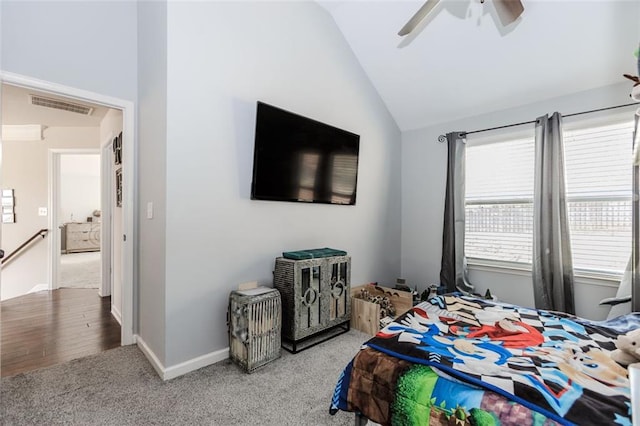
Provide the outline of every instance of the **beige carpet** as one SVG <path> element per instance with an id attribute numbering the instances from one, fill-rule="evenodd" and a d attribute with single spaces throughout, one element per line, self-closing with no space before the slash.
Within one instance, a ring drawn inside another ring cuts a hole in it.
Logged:
<path id="1" fill-rule="evenodd" d="M 90 288 L 99 289 L 101 282 L 101 256 L 100 252 L 84 252 L 82 253 L 76 253 L 62 254 L 60 263 L 59 288 Z"/>

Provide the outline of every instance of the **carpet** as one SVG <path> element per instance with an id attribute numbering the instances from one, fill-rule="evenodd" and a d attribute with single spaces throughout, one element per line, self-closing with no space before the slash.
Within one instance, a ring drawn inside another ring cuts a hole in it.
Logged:
<path id="1" fill-rule="evenodd" d="M 61 255 L 60 263 L 59 288 L 92 288 L 99 289 L 101 282 L 101 252 L 83 252 L 81 253 L 71 253 Z"/>
<path id="2" fill-rule="evenodd" d="M 251 374 L 247 374 L 228 359 L 168 381 L 162 381 L 137 346 L 121 347 L 56 366 L 4 378 L 0 382 L 0 425 L 288 425 L 354 425 L 353 413 L 338 412 L 334 417 L 328 411 L 333 390 L 342 369 L 369 336 L 356 330 L 351 331 L 297 354 L 291 354 L 283 350 L 283 356 Z"/>

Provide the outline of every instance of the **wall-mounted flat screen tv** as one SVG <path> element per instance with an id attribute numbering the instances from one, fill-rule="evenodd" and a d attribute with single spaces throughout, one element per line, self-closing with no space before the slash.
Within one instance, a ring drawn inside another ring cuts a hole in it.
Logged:
<path id="1" fill-rule="evenodd" d="M 252 186 L 251 191 L 251 198 L 257 200 L 265 200 L 354 205 L 356 201 L 356 194 L 359 147 L 359 135 L 284 110 L 258 101 L 257 106 Z"/>

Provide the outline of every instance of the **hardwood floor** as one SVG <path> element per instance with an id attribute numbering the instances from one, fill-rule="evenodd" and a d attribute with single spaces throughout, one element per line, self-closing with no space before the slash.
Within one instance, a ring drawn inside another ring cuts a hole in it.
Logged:
<path id="1" fill-rule="evenodd" d="M 120 326 L 110 313 L 110 297 L 100 298 L 95 289 L 76 289 L 67 288 L 46 292 L 34 293 L 0 302 L 0 331 L 1 335 L 0 354 L 0 376 L 4 377 L 65 362 L 120 346 Z"/>

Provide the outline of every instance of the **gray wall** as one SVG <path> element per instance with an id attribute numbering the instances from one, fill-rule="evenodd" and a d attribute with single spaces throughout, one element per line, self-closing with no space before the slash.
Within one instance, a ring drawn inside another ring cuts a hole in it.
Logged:
<path id="1" fill-rule="evenodd" d="M 161 362 L 165 363 L 165 348 L 166 282 L 165 278 L 166 260 L 165 240 L 166 236 L 166 183 L 167 117 L 167 7 L 165 2 L 140 2 L 138 6 L 138 65 L 139 69 L 138 92 L 139 105 L 138 110 L 139 162 L 138 176 L 140 216 L 139 227 L 140 243 L 139 241 L 138 333 L 144 341 L 154 352 Z M 146 219 L 146 207 L 148 202 L 153 202 L 153 220 Z"/>
<path id="2" fill-rule="evenodd" d="M 402 142 L 402 273 L 409 282 L 423 288 L 429 284 L 439 282 L 442 236 L 442 228 L 446 175 L 447 146 L 437 141 L 438 135 L 457 130 L 470 131 L 532 120 L 539 116 L 556 111 L 567 114 L 629 103 L 630 84 L 622 83 L 615 85 L 596 89 L 496 113 L 480 115 L 457 121 L 403 133 Z M 470 279 L 482 294 L 488 288 L 503 301 L 529 306 L 534 306 L 530 272 L 520 271 L 491 272 L 483 268 L 470 268 Z M 615 287 L 582 281 L 577 283 L 576 294 L 576 307 L 578 315 L 596 319 L 605 317 L 609 309 L 597 307 L 598 300 L 615 295 Z M 629 109 L 629 118 L 633 117 L 633 109 Z"/>
<path id="3" fill-rule="evenodd" d="M 1 52 L 2 68 L 7 71 L 129 100 L 135 100 L 137 91 L 136 82 L 137 65 L 136 54 L 136 3 L 132 1 L 103 1 L 77 2 L 71 1 L 23 1 L 3 0 L 1 4 L 2 10 L 1 34 L 2 47 Z"/>
<path id="4" fill-rule="evenodd" d="M 425 286 L 438 280 L 446 148 L 436 142 L 438 134 L 457 129 L 470 130 L 530 119 L 554 109 L 566 113 L 627 102 L 629 85 L 625 84 L 528 106 L 401 134 L 329 15 L 315 3 L 183 2 L 27 2 L 5 1 L 1 2 L 2 69 L 137 102 L 138 98 L 139 164 L 139 247 L 138 332 L 166 368 L 227 346 L 225 315 L 229 291 L 243 281 L 255 280 L 270 286 L 274 258 L 283 251 L 328 246 L 347 250 L 353 257 L 353 284 L 375 281 L 391 284 L 401 272 L 411 285 Z M 360 134 L 361 142 L 357 205 L 351 207 L 253 201 L 249 199 L 255 119 L 255 104 L 258 99 Z M 479 289 L 490 287 L 504 300 L 527 305 L 532 299 L 527 276 L 503 278 L 475 269 L 471 274 Z M 154 203 L 154 219 L 145 219 L 146 203 Z M 578 304 L 591 306 L 591 299 Z"/>
<path id="5" fill-rule="evenodd" d="M 205 3 L 111 2 L 7 2 L 1 2 L 3 70 L 137 102 L 139 89 L 138 119 L 139 275 L 137 332 L 166 368 L 227 346 L 225 316 L 228 293 L 241 282 L 256 279 L 270 286 L 274 258 L 283 251 L 328 246 L 347 250 L 353 257 L 353 283 L 393 281 L 400 271 L 400 132 L 328 14 L 313 2 L 252 3 L 210 2 Z M 251 201 L 249 197 L 256 101 L 262 100 L 362 135 L 357 206 L 350 207 Z M 154 203 L 154 219 L 145 219 L 147 202 Z"/>
<path id="6" fill-rule="evenodd" d="M 1 70 L 97 93 L 103 95 L 135 102 L 137 98 L 137 6 L 135 1 L 98 1 L 84 2 L 62 1 L 21 1 L 3 0 L 0 4 Z M 146 241 L 147 235 L 139 234 L 140 240 Z M 161 176 L 157 184 L 165 187 Z M 118 292 L 113 299 L 118 303 Z"/>
<path id="7" fill-rule="evenodd" d="M 170 366 L 228 346 L 225 318 L 229 292 L 242 282 L 257 280 L 262 284 L 271 285 L 274 259 L 284 251 L 328 246 L 345 250 L 352 256 L 352 280 L 355 285 L 372 281 L 391 282 L 400 273 L 400 132 L 330 16 L 314 2 L 211 2 L 193 3 L 169 2 L 168 7 L 167 139 L 166 342 L 166 364 Z M 357 202 L 355 206 L 316 205 L 250 200 L 256 100 L 263 101 L 361 135 Z"/>

